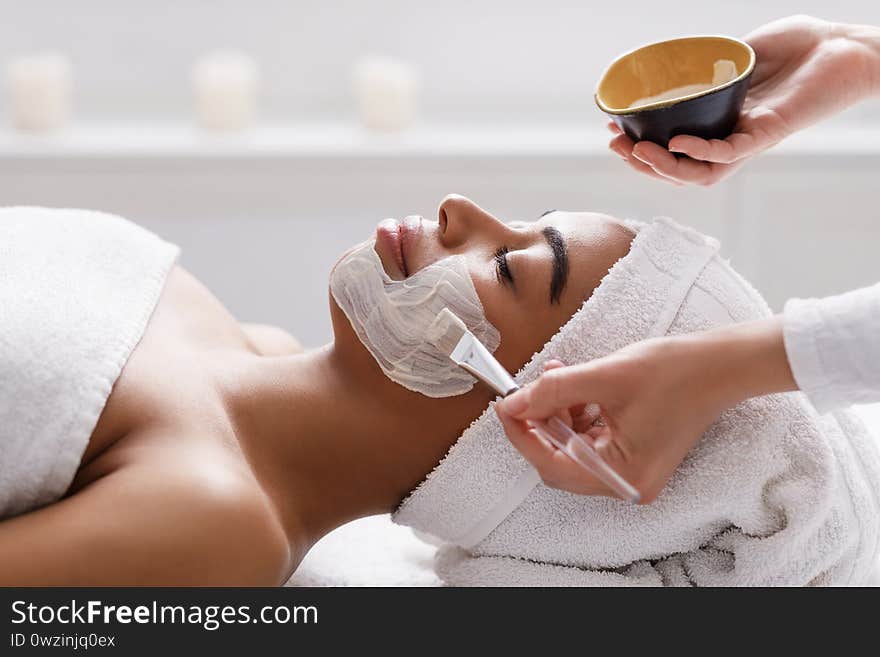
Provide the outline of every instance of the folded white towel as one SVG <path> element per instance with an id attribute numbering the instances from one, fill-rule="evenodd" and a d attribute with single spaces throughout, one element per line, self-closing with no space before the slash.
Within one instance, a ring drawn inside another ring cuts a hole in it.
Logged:
<path id="1" fill-rule="evenodd" d="M 133 348 L 140 339 L 179 250 L 120 217 L 88 211 L 14 207 L 0 209 L 0 518 L 55 501 L 69 488 L 91 434 L 113 386 Z"/>
<path id="2" fill-rule="evenodd" d="M 613 499 L 577 496 L 542 486 L 535 472 L 508 443 L 491 407 L 469 427 L 440 464 L 397 510 L 394 520 L 439 537 L 450 543 L 440 550 L 436 568 L 446 583 L 459 585 L 765 585 L 840 584 L 864 582 L 874 563 L 880 539 L 880 459 L 877 447 L 853 415 L 844 413 L 820 417 L 800 392 L 750 400 L 724 413 L 688 456 L 654 504 L 639 507 Z M 645 337 L 694 331 L 769 315 L 769 309 L 757 293 L 717 255 L 717 242 L 662 218 L 638 229 L 629 254 L 615 265 L 583 307 L 517 376 L 522 383 L 535 379 L 548 357 L 572 364 L 601 356 Z"/>
<path id="3" fill-rule="evenodd" d="M 311 548 L 285 586 L 298 587 L 358 587 L 415 586 L 422 587 L 442 585 L 433 568 L 436 547 L 423 542 L 408 529 L 392 523 L 388 515 L 378 515 L 352 521 L 330 532 Z"/>

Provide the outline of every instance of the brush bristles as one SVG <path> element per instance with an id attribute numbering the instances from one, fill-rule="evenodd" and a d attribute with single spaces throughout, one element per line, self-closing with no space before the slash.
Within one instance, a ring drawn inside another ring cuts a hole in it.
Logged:
<path id="1" fill-rule="evenodd" d="M 437 316 L 428 329 L 426 333 L 426 341 L 434 346 L 445 355 L 449 356 L 455 348 L 461 338 L 468 330 L 463 321 L 451 311 L 445 307 Z"/>

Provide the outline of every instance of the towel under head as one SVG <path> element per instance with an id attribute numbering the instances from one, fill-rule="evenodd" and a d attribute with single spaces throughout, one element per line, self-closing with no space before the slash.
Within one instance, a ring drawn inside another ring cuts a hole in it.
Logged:
<path id="1" fill-rule="evenodd" d="M 437 570 L 451 584 L 694 584 L 713 585 L 838 583 L 861 582 L 872 567 L 880 538 L 880 456 L 869 435 L 848 413 L 819 417 L 800 393 L 752 399 L 724 413 L 691 452 L 654 504 L 638 507 L 613 499 L 577 496 L 543 486 L 535 470 L 511 447 L 491 406 L 465 432 L 427 479 L 401 504 L 393 519 L 449 542 L 440 552 Z M 718 242 L 665 218 L 646 224 L 630 224 L 637 232 L 628 255 L 618 261 L 578 312 L 516 376 L 521 384 L 536 378 L 550 357 L 572 364 L 600 357 L 638 340 L 659 335 L 683 333 L 769 316 L 770 310 L 759 294 L 718 256 Z"/>
<path id="2" fill-rule="evenodd" d="M 71 484 L 91 434 L 125 362 L 141 338 L 179 249 L 120 217 L 97 212 L 26 207 L 0 208 L 0 518 L 32 509 L 59 499 Z"/>

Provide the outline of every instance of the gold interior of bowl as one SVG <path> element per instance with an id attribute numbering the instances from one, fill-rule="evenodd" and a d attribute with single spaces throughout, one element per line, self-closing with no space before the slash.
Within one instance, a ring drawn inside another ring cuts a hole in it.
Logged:
<path id="1" fill-rule="evenodd" d="M 673 88 L 696 84 L 712 84 L 714 62 L 721 59 L 731 60 L 736 64 L 737 75 L 734 79 L 699 93 L 640 106 L 637 112 L 665 106 L 710 93 L 731 85 L 748 75 L 755 66 L 755 54 L 751 47 L 744 42 L 730 37 L 714 36 L 697 36 L 669 40 L 645 46 L 622 55 L 613 62 L 602 76 L 596 90 L 596 102 L 603 111 L 613 114 L 624 114 L 634 112 L 628 107 L 636 100 L 663 93 Z"/>

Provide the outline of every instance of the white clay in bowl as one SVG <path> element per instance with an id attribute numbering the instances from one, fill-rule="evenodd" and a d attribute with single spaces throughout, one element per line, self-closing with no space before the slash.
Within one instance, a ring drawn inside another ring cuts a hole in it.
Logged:
<path id="1" fill-rule="evenodd" d="M 713 78 L 711 83 L 692 84 L 676 87 L 655 95 L 641 98 L 631 103 L 628 108 L 633 109 L 658 102 L 679 98 L 702 92 L 723 84 L 736 78 L 738 74 L 736 65 L 732 60 L 722 59 L 714 62 Z"/>

